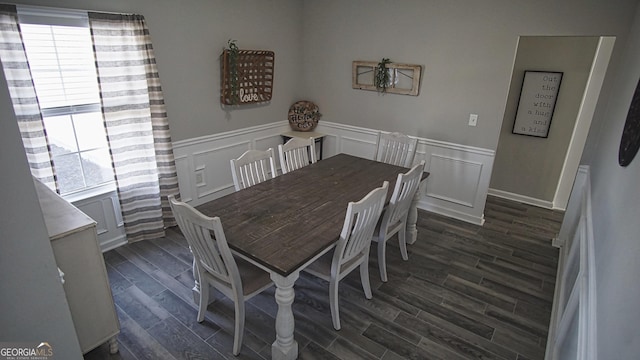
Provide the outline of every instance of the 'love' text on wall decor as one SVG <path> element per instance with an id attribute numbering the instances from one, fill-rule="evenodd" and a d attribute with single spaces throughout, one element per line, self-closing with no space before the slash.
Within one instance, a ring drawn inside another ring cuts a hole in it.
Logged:
<path id="1" fill-rule="evenodd" d="M 519 102 L 512 133 L 547 138 L 563 74 L 562 72 L 525 71 Z"/>
<path id="2" fill-rule="evenodd" d="M 236 50 L 234 54 L 230 53 L 229 49 L 225 49 L 221 56 L 221 103 L 225 105 L 237 105 L 268 102 L 272 99 L 272 94 L 274 75 L 274 51 L 250 50 Z"/>

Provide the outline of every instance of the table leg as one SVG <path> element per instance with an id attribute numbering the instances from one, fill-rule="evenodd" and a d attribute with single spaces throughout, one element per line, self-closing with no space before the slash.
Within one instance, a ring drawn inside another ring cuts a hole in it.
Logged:
<path id="1" fill-rule="evenodd" d="M 111 355 L 118 353 L 119 349 L 118 343 L 117 340 L 117 336 L 113 336 L 113 337 L 109 339 L 108 344 L 109 342 L 109 351 Z"/>
<path id="2" fill-rule="evenodd" d="M 299 276 L 299 272 L 295 272 L 286 277 L 280 275 L 275 273 L 271 273 L 271 278 L 276 285 L 275 298 L 278 305 L 278 310 L 276 318 L 276 339 L 272 345 L 272 359 L 277 360 L 292 360 L 297 358 L 298 354 L 298 345 L 294 338 L 294 318 L 292 308 L 292 304 L 295 297 L 293 286 Z"/>
<path id="3" fill-rule="evenodd" d="M 417 239 L 417 205 L 422 196 L 424 192 L 426 181 L 422 181 L 419 186 L 415 194 L 409 209 L 407 220 L 407 244 L 414 244 Z"/>
<path id="4" fill-rule="evenodd" d="M 200 290 L 201 290 L 200 286 L 199 275 L 196 268 L 195 257 L 192 263 L 192 272 L 194 279 L 194 286 L 192 289 L 192 294 L 194 301 L 195 304 L 199 304 L 200 300 Z"/>

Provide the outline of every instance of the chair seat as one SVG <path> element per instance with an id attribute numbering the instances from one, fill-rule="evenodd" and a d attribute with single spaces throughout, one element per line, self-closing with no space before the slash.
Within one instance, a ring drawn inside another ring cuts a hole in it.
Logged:
<path id="1" fill-rule="evenodd" d="M 401 226 L 405 226 L 405 224 L 402 219 L 401 219 L 392 224 L 387 225 L 387 233 L 391 235 L 387 238 L 388 239 L 397 232 L 397 231 Z M 378 242 L 382 221 L 379 221 L 375 228 L 374 235 L 371 241 Z"/>
<path id="2" fill-rule="evenodd" d="M 323 279 L 329 281 L 331 277 L 331 269 L 334 253 L 332 250 L 319 258 L 303 270 Z M 344 272 L 360 259 L 358 257 L 354 257 L 341 265 L 340 273 Z"/>
<path id="3" fill-rule="evenodd" d="M 243 259 L 235 256 L 235 258 L 242 282 L 243 288 L 243 294 L 246 296 L 263 289 L 267 285 L 272 283 L 269 273 Z"/>

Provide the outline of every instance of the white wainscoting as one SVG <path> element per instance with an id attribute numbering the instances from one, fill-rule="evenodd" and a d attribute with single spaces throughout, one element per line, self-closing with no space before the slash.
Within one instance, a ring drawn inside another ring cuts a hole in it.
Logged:
<path id="1" fill-rule="evenodd" d="M 491 150 L 420 138 L 415 161 L 426 160 L 426 170 L 431 173 L 427 181 L 425 193 L 418 205 L 420 208 L 476 224 L 482 224 L 485 220 L 483 214 L 495 152 Z M 238 157 L 248 149 L 258 149 L 263 150 L 273 146 L 274 150 L 282 141 L 280 134 L 290 130 L 286 121 L 282 121 L 260 126 L 175 142 L 174 147 L 181 196 L 183 200 L 194 205 L 198 205 L 234 191 L 230 168 L 229 160 Z M 325 121 L 321 121 L 315 131 L 327 134 L 324 139 L 322 157 L 326 158 L 341 153 L 373 159 L 376 147 L 377 130 L 358 127 Z"/>
<path id="2" fill-rule="evenodd" d="M 419 204 L 419 208 L 480 225 L 484 222 L 484 209 L 495 153 L 491 150 L 450 143 L 423 138 L 419 138 L 414 164 L 424 159 L 426 163 L 426 171 L 431 172 L 426 184 L 426 191 Z M 316 131 L 329 134 L 325 139 L 324 154 L 330 156 L 339 153 L 344 153 L 367 158 L 374 158 L 378 130 L 357 127 L 335 123 L 321 121 Z"/>
<path id="3" fill-rule="evenodd" d="M 126 235 L 118 198 L 116 190 L 112 190 L 107 192 L 99 193 L 94 196 L 75 201 L 71 201 L 73 205 L 97 222 L 96 230 L 101 251 L 104 252 L 125 244 L 127 243 Z"/>
<path id="4" fill-rule="evenodd" d="M 588 166 L 580 166 L 574 184 L 558 238 L 554 241 L 555 245 L 560 247 L 555 290 L 545 357 L 548 360 L 592 360 L 597 358 L 596 277 L 593 228 L 592 227 L 591 192 Z"/>
<path id="5" fill-rule="evenodd" d="M 266 150 L 271 147 L 277 152 L 277 145 L 282 143 L 281 132 L 291 131 L 287 121 L 282 121 L 274 123 L 191 139 L 173 142 L 173 147 L 178 177 L 180 192 L 182 200 L 196 206 L 206 202 L 233 192 L 234 188 L 230 165 L 230 159 L 237 158 L 248 149 Z"/>

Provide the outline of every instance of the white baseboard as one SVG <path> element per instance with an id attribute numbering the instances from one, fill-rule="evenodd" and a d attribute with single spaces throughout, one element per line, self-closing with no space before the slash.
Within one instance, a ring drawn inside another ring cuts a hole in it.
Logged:
<path id="1" fill-rule="evenodd" d="M 100 248 L 103 253 L 121 246 L 127 244 L 127 240 L 126 235 L 116 237 L 100 243 Z"/>
<path id="2" fill-rule="evenodd" d="M 468 213 L 455 210 L 450 207 L 440 206 L 429 201 L 425 198 L 418 203 L 418 208 L 424 210 L 439 214 L 445 216 L 481 226 L 485 223 L 484 214 L 482 214 L 479 216 L 475 216 Z"/>
<path id="3" fill-rule="evenodd" d="M 539 207 L 547 209 L 554 209 L 553 202 L 534 198 L 505 191 L 489 188 L 488 191 L 488 195 L 490 195 L 522 203 Z"/>

